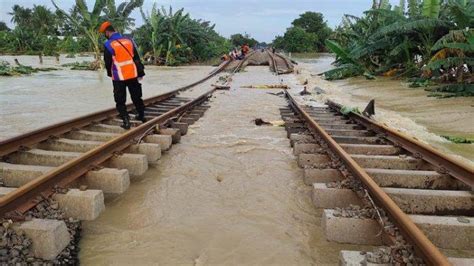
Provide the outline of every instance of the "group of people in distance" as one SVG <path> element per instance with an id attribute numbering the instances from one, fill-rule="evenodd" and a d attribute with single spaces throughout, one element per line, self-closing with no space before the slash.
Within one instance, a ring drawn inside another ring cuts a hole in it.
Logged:
<path id="1" fill-rule="evenodd" d="M 228 54 L 224 54 L 221 58 L 222 61 L 226 61 L 230 59 L 236 60 L 240 60 L 244 59 L 246 55 L 250 50 L 249 46 L 246 44 L 245 44 L 240 47 L 240 54 L 237 48 L 235 48 Z"/>

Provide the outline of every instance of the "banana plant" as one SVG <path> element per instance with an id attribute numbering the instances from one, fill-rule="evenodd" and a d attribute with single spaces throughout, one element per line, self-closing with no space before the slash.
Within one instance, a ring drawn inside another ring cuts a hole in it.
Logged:
<path id="1" fill-rule="evenodd" d="M 99 69 L 103 69 L 104 65 L 103 61 L 100 59 L 101 55 L 101 51 L 99 42 L 100 36 L 98 29 L 100 25 L 104 20 L 102 13 L 106 5 L 106 0 L 96 0 L 93 8 L 90 12 L 85 0 L 76 0 L 75 3 L 78 13 L 77 17 L 72 16 L 71 14 L 62 9 L 56 4 L 55 0 L 51 0 L 56 9 L 72 24 L 77 28 L 80 33 L 85 35 L 89 41 L 93 50 L 95 58 L 98 64 Z"/>
<path id="2" fill-rule="evenodd" d="M 144 0 L 134 0 L 122 2 L 117 8 L 115 0 L 106 0 L 106 4 L 104 10 L 105 16 L 107 20 L 111 21 L 114 26 L 119 32 L 123 32 L 127 30 L 131 30 L 131 28 L 135 25 L 134 22 L 136 20 L 130 17 L 133 10 L 137 9 L 142 7 Z"/>
<path id="3" fill-rule="evenodd" d="M 164 7 L 158 8 L 155 2 L 153 6 L 150 14 L 146 14 L 142 11 L 143 18 L 147 25 L 149 25 L 151 30 L 151 41 L 153 50 L 153 54 L 155 59 L 159 58 L 164 51 L 164 61 L 165 65 L 171 65 L 175 64 L 177 51 L 179 47 L 188 44 L 186 43 L 202 33 L 199 29 L 196 29 L 195 24 L 197 22 L 191 19 L 188 13 L 184 13 L 184 9 L 180 9 L 174 13 L 171 6 L 167 11 Z"/>
<path id="4" fill-rule="evenodd" d="M 144 13 L 143 9 L 140 8 L 140 11 L 146 26 L 149 28 L 148 32 L 150 32 L 150 37 L 153 55 L 154 60 L 153 64 L 157 64 L 163 49 L 163 36 L 161 36 L 160 31 L 164 28 L 165 20 L 165 16 L 163 15 L 155 2 L 152 8 L 151 13 L 147 14 Z"/>
<path id="5" fill-rule="evenodd" d="M 98 31 L 101 24 L 106 20 L 110 20 L 113 24 L 116 23 L 117 29 L 121 30 L 126 29 L 131 26 L 133 19 L 129 18 L 132 11 L 143 4 L 143 0 L 134 0 L 120 4 L 118 8 L 115 8 L 115 0 L 96 0 L 93 8 L 90 11 L 85 0 L 76 0 L 73 8 L 70 13 L 69 13 L 62 9 L 56 4 L 55 0 L 51 0 L 58 12 L 62 15 L 72 24 L 78 29 L 78 32 L 85 35 L 89 41 L 93 50 L 99 69 L 103 69 L 104 65 L 101 59 L 101 48 L 100 39 L 101 35 Z M 73 15 L 73 9 L 77 14 Z"/>

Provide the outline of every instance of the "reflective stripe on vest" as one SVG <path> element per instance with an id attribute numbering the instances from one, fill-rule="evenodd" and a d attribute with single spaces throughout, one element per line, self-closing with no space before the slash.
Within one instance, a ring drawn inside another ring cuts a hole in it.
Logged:
<path id="1" fill-rule="evenodd" d="M 128 39 L 123 38 L 121 39 L 115 40 L 111 42 L 111 46 L 114 51 L 114 55 L 112 56 L 114 67 L 115 65 L 117 75 L 119 80 L 127 80 L 132 79 L 138 77 L 137 69 L 134 61 L 132 56 L 134 51 L 133 45 L 132 41 Z M 116 80 L 116 79 L 113 75 L 113 79 Z"/>

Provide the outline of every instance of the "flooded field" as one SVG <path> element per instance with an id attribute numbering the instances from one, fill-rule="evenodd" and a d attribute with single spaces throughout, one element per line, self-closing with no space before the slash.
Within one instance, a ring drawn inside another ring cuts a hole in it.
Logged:
<path id="1" fill-rule="evenodd" d="M 439 136 L 443 135 L 456 136 L 474 139 L 474 97 L 466 97 L 439 99 L 425 96 L 429 93 L 420 88 L 409 88 L 407 83 L 394 79 L 378 77 L 374 80 L 368 80 L 364 78 L 353 78 L 337 81 L 326 81 L 315 75 L 330 69 L 334 58 L 327 54 L 322 54 L 317 57 L 298 59 L 301 74 L 297 76 L 298 83 L 309 79 L 310 83 L 309 88 L 319 87 L 325 90 L 328 94 L 317 97 L 322 100 L 328 97 L 340 103 L 359 107 L 361 111 L 371 98 L 376 100 L 376 119 L 422 140 L 437 148 L 450 153 L 461 156 L 470 160 L 474 160 L 474 144 L 455 144 Z"/>
<path id="2" fill-rule="evenodd" d="M 112 84 L 110 78 L 106 76 L 105 70 L 101 72 L 62 69 L 57 71 L 35 73 L 29 76 L 13 77 L 0 77 L 0 140 L 20 134 L 31 130 L 93 112 L 114 107 Z M 143 80 L 143 91 L 144 97 L 150 97 L 186 85 L 207 75 L 214 68 L 209 66 L 176 67 L 174 68 L 147 66 L 147 74 Z M 18 58 L 21 64 L 39 66 L 37 56 L 0 56 L 0 60 L 6 60 L 13 63 L 13 58 Z M 59 67 L 56 63 L 54 57 L 45 57 L 43 67 Z M 91 59 L 79 57 L 74 59 L 61 58 L 60 64 Z"/>
<path id="3" fill-rule="evenodd" d="M 274 83 L 279 80 L 264 67 L 257 67 L 236 75 L 230 92 L 217 92 L 210 103 L 211 107 L 201 119 L 191 127 L 189 133 L 161 159 L 158 168 L 150 170 L 143 179 L 135 181 L 124 195 L 107 203 L 107 210 L 95 221 L 85 223 L 84 234 L 81 244 L 81 262 L 85 264 L 162 264 L 169 265 L 184 264 L 188 265 L 217 264 L 308 264 L 337 263 L 338 249 L 351 247 L 326 242 L 322 233 L 319 216 L 312 205 L 309 194 L 310 189 L 302 183 L 302 171 L 295 163 L 284 128 L 269 126 L 257 127 L 252 120 L 258 117 L 268 121 L 280 119 L 278 108 L 285 105 L 285 99 L 268 94 L 269 90 L 241 89 L 241 85 Z"/>

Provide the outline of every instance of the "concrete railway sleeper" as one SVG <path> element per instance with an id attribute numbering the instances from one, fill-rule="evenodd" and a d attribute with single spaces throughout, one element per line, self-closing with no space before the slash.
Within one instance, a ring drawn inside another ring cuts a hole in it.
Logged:
<path id="1" fill-rule="evenodd" d="M 226 62 L 202 80 L 171 92 L 145 100 L 148 121 L 144 123 L 132 120 L 132 129 L 125 130 L 119 126 L 121 122 L 113 109 L 78 118 L 38 130 L 4 141 L 0 143 L 0 215 L 3 225 L 1 229 L 4 236 L 18 233 L 17 239 L 32 243 L 29 251 L 21 250 L 17 252 L 30 252 L 28 259 L 54 260 L 67 248 L 69 254 L 69 247 L 77 236 L 70 236 L 71 223 L 77 230 L 79 220 L 93 220 L 105 209 L 104 199 L 105 195 L 117 195 L 125 192 L 134 176 L 139 176 L 146 172 L 149 166 L 157 164 L 162 154 L 171 148 L 172 144 L 179 143 L 181 136 L 186 135 L 188 127 L 199 119 L 209 107 L 205 103 L 215 90 L 211 89 L 196 98 L 187 98 L 175 96 L 181 91 L 201 83 L 220 72 L 230 63 Z M 2 260 L 7 256 L 1 256 L 0 264 L 13 262 Z M 42 210 L 47 214 L 41 215 Z"/>
<path id="2" fill-rule="evenodd" d="M 331 101 L 328 106 L 312 107 L 300 105 L 292 95 L 286 92 L 290 107 L 280 109 L 281 115 L 286 124 L 289 139 L 299 166 L 304 168 L 304 183 L 312 187 L 312 200 L 316 208 L 323 209 L 322 224 L 327 240 L 340 243 L 375 246 L 381 246 L 373 252 L 340 251 L 340 264 L 345 265 L 358 265 L 362 263 L 414 263 L 468 265 L 474 263 L 474 215 L 472 187 L 474 172 L 472 168 L 447 157 L 445 161 L 442 156 L 429 154 L 430 149 L 423 144 L 417 149 L 417 141 L 410 138 L 411 146 L 400 145 L 407 136 L 398 136 L 397 141 L 387 132 L 372 124 L 377 123 L 365 118 L 355 119 L 353 114 L 343 115 L 339 112 L 341 106 Z M 444 253 L 460 254 L 469 258 L 448 258 Z M 462 178 L 449 173 L 463 173 Z"/>
<path id="3" fill-rule="evenodd" d="M 157 164 L 163 152 L 171 148 L 171 145 L 179 142 L 182 135 L 186 135 L 187 127 L 201 117 L 208 106 L 194 104 L 201 104 L 205 101 L 212 91 L 208 91 L 203 97 L 185 102 L 180 106 L 170 107 L 169 111 L 158 114 L 150 119 L 149 129 L 135 137 L 143 138 L 142 142 L 134 144 L 130 140 L 128 145 L 119 144 L 120 148 L 111 150 L 111 156 L 105 156 L 97 166 L 85 167 L 83 173 L 76 173 L 73 168 L 72 174 L 78 177 L 67 182 L 59 180 L 44 195 L 52 194 L 52 199 L 58 204 L 58 208 L 68 217 L 79 220 L 92 220 L 98 217 L 104 208 L 104 194 L 114 195 L 124 193 L 130 184 L 130 180 L 145 173 L 150 165 Z M 37 197 L 30 198 L 30 203 L 24 203 L 29 198 L 23 198 L 19 191 L 35 183 L 46 176 L 53 176 L 59 170 L 67 178 L 71 171 L 64 165 L 71 165 L 75 162 L 82 166 L 81 160 L 86 160 L 93 151 L 109 146 L 129 132 L 117 133 L 110 133 L 110 131 L 118 132 L 121 128 L 117 126 L 110 127 L 95 123 L 85 130 L 79 129 L 41 142 L 30 149 L 22 149 L 5 156 L 0 165 L 0 176 L 4 186 L 0 188 L 0 199 L 7 204 L 2 205 L 2 217 L 20 220 L 24 220 L 28 215 L 28 210 L 35 206 Z M 70 238 L 64 236 L 67 232 L 64 222 L 56 220 L 36 219 L 15 224 L 14 228 L 25 233 L 33 243 L 33 248 L 35 257 L 47 260 L 55 258 L 69 242 Z M 182 115 L 179 119 L 188 121 L 185 123 L 172 120 L 170 114 L 182 107 Z M 11 203 L 4 199 L 20 200 L 21 203 Z M 50 239 L 46 243 L 40 239 L 45 236 Z M 92 130 L 105 128 L 105 132 Z M 16 208 L 11 213 L 10 205 Z M 139 126 L 129 131 L 139 130 Z M 60 187 L 66 189 L 58 189 L 58 183 Z M 108 125 L 106 120 L 103 125 Z M 158 125 L 152 125 L 151 121 Z"/>

